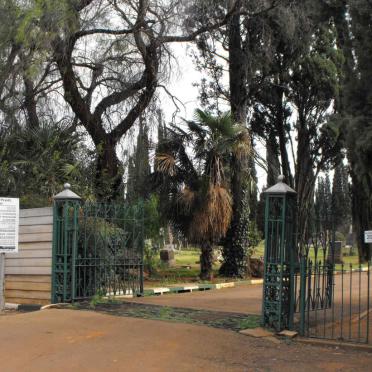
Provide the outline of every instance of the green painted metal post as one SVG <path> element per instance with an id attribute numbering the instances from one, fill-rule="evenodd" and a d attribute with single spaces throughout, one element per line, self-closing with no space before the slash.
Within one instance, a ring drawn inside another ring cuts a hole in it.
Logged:
<path id="1" fill-rule="evenodd" d="M 63 302 L 67 302 L 67 295 L 68 287 L 67 289 L 68 284 L 67 280 L 68 270 L 68 240 L 69 224 L 69 220 L 68 216 L 69 208 L 68 202 L 67 200 L 64 204 L 63 209 L 63 224 L 62 222 L 63 230 Z"/>
<path id="2" fill-rule="evenodd" d="M 57 300 L 55 296 L 56 294 L 56 269 L 55 271 L 56 265 L 56 254 L 58 247 L 58 214 L 57 205 L 55 202 L 53 205 L 53 228 L 52 255 L 52 284 L 51 299 L 51 303 L 56 303 Z"/>
<path id="3" fill-rule="evenodd" d="M 73 264 L 75 259 L 73 256 L 76 251 L 77 238 L 78 218 L 78 210 L 82 199 L 76 194 L 70 190 L 70 184 L 66 183 L 62 192 L 53 197 L 53 233 L 52 256 L 52 303 L 63 302 L 67 302 L 73 300 L 74 296 L 74 282 L 75 276 Z"/>
<path id="4" fill-rule="evenodd" d="M 265 191 L 266 196 L 265 217 L 265 237 L 264 270 L 263 300 L 262 311 L 262 325 L 267 327 L 274 328 L 279 331 L 285 328 L 289 328 L 293 327 L 294 302 L 294 266 L 294 251 L 296 250 L 293 233 L 292 235 L 294 221 L 293 221 L 296 192 L 283 182 L 285 177 L 279 175 L 278 183 Z"/>
<path id="5" fill-rule="evenodd" d="M 140 243 L 141 248 L 140 255 L 140 296 L 144 296 L 144 205 L 142 200 L 140 207 L 141 209 L 141 221 L 140 228 L 141 230 Z"/>
<path id="6" fill-rule="evenodd" d="M 279 302 L 279 306 L 278 313 L 279 314 L 278 321 L 278 330 L 282 330 L 286 325 L 286 321 L 283 317 L 283 307 L 287 307 L 289 305 L 283 303 L 285 299 L 283 298 L 284 292 L 284 271 L 286 267 L 285 259 L 284 255 L 286 246 L 285 244 L 286 222 L 285 224 L 286 218 L 286 200 L 285 196 L 282 200 L 281 217 L 281 224 L 280 241 L 278 245 L 280 261 L 279 266 L 279 293 L 281 294 L 281 298 Z"/>
<path id="7" fill-rule="evenodd" d="M 78 235 L 79 222 L 78 219 L 79 209 L 80 203 L 78 202 L 79 203 L 74 202 L 72 206 L 73 208 L 72 241 L 71 240 L 72 245 L 71 250 L 71 300 L 73 301 L 76 297 L 76 274 L 75 263 L 77 255 Z"/>

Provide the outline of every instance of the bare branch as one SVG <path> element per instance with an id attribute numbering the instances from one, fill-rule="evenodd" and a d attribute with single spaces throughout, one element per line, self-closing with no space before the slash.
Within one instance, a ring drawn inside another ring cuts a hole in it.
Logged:
<path id="1" fill-rule="evenodd" d="M 140 80 L 132 84 L 124 90 L 119 91 L 111 94 L 102 99 L 100 103 L 96 107 L 94 114 L 94 118 L 96 119 L 100 118 L 103 113 L 107 109 L 111 106 L 115 105 L 125 100 L 133 95 L 141 89 L 145 87 L 146 81 L 146 76 L 144 73 Z"/>
<path id="2" fill-rule="evenodd" d="M 119 35 L 124 35 L 133 33 L 134 29 L 132 28 L 130 29 L 111 30 L 109 29 L 98 29 L 84 30 L 76 32 L 72 37 L 76 39 L 87 36 L 96 34 L 100 34 Z"/>

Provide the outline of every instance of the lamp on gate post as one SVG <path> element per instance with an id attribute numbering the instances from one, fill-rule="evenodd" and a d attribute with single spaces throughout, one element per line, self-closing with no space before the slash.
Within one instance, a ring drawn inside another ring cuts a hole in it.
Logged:
<path id="1" fill-rule="evenodd" d="M 75 275 L 73 254 L 77 246 L 77 233 L 79 208 L 82 201 L 81 197 L 71 191 L 71 185 L 65 182 L 64 190 L 53 197 L 53 235 L 52 258 L 52 303 L 65 302 L 73 300 L 74 296 L 74 275 Z"/>
<path id="2" fill-rule="evenodd" d="M 280 175 L 276 184 L 264 191 L 265 197 L 265 240 L 264 263 L 264 275 L 262 317 L 262 325 L 267 327 L 274 328 L 278 331 L 288 328 L 292 329 L 295 298 L 294 300 L 294 268 L 296 260 L 295 241 L 295 228 L 296 192 L 284 182 L 284 176 Z"/>

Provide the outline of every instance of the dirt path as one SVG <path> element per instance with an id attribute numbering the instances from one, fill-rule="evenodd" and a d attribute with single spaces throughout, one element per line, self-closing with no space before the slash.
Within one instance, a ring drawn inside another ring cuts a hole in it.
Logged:
<path id="1" fill-rule="evenodd" d="M 366 353 L 323 348 L 297 344 L 274 343 L 241 335 L 236 332 L 186 324 L 111 316 L 92 312 L 69 310 L 47 310 L 32 313 L 0 317 L 0 351 L 1 371 L 11 372 L 34 371 L 161 371 L 309 371 L 369 371 L 372 363 L 372 355 Z"/>
<path id="2" fill-rule="evenodd" d="M 217 311 L 233 312 L 251 314 L 261 314 L 262 285 L 241 285 L 236 287 L 223 289 L 179 294 L 168 294 L 160 296 L 153 296 L 129 300 L 134 302 L 178 307 L 200 309 L 205 309 Z"/>

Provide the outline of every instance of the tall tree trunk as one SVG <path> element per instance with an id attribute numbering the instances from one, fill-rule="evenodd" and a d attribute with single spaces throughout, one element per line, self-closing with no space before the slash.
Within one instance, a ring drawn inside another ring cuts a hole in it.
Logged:
<path id="1" fill-rule="evenodd" d="M 280 153 L 282 174 L 284 175 L 286 183 L 293 188 L 294 186 L 294 181 L 293 176 L 291 172 L 288 154 L 287 147 L 287 138 L 285 126 L 286 122 L 285 114 L 283 104 L 284 94 L 284 90 L 282 87 L 283 84 L 282 79 L 278 78 L 277 86 L 277 93 L 276 112 L 275 125 L 278 137 Z"/>
<path id="2" fill-rule="evenodd" d="M 309 227 L 309 220 L 310 212 L 312 207 L 315 184 L 315 177 L 313 167 L 313 165 L 310 154 L 310 140 L 305 117 L 300 111 L 298 122 L 299 127 L 298 132 L 297 165 L 296 163 L 296 182 L 295 184 L 297 193 L 298 209 L 298 230 L 301 235 L 299 236 L 300 242 L 304 242 L 307 238 Z"/>
<path id="3" fill-rule="evenodd" d="M 213 247 L 210 241 L 203 241 L 201 244 L 200 266 L 200 278 L 203 280 L 212 280 L 213 278 L 213 272 L 212 268 L 213 262 Z"/>
<path id="4" fill-rule="evenodd" d="M 32 80 L 25 75 L 24 75 L 23 79 L 24 79 L 25 92 L 24 95 L 25 97 L 24 102 L 24 106 L 26 111 L 27 117 L 27 123 L 29 127 L 34 129 L 39 127 L 40 125 L 39 119 L 37 111 L 37 105 L 35 97 L 34 86 L 34 84 Z"/>
<path id="5" fill-rule="evenodd" d="M 249 242 L 248 243 L 249 205 L 250 198 L 249 191 L 249 180 L 250 176 L 249 169 L 249 159 L 242 160 L 233 157 L 231 164 L 232 175 L 231 182 L 233 201 L 233 212 L 231 224 L 224 241 L 223 252 L 224 261 L 220 269 L 220 274 L 226 276 L 244 276 L 246 271 L 246 254 Z M 247 74 L 248 68 L 247 57 L 242 44 L 240 24 L 240 14 L 232 16 L 228 24 L 229 46 L 229 62 L 230 100 L 231 110 L 234 121 L 246 126 L 248 94 L 247 89 Z M 229 6 L 240 6 L 240 4 L 235 5 L 235 1 L 231 1 Z"/>
<path id="6" fill-rule="evenodd" d="M 268 138 L 266 142 L 266 158 L 268 167 L 267 178 L 267 182 L 266 182 L 268 187 L 273 186 L 277 181 L 278 177 L 280 173 L 280 165 L 278 155 L 278 145 L 276 140 L 275 133 L 271 131 Z"/>
<path id="7" fill-rule="evenodd" d="M 99 200 L 113 200 L 119 197 L 121 191 L 123 171 L 116 152 L 116 142 L 108 135 L 102 139 L 97 147 L 97 159 L 95 177 L 95 186 L 96 194 Z"/>
<path id="8" fill-rule="evenodd" d="M 358 176 L 351 170 L 352 186 L 352 209 L 353 227 L 356 238 L 357 243 L 360 262 L 364 262 L 371 259 L 371 254 L 370 250 L 369 245 L 364 242 L 364 231 L 372 229 L 372 199 L 371 192 L 368 196 L 365 192 L 365 188 L 361 183 Z"/>

